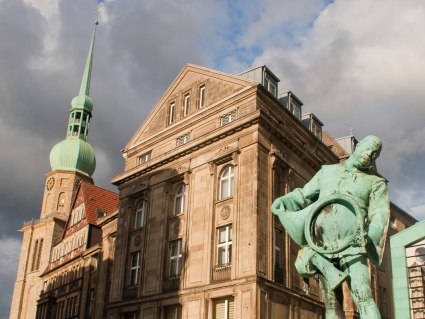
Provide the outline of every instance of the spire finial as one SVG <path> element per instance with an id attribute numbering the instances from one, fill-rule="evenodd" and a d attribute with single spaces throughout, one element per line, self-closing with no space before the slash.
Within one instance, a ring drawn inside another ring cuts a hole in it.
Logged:
<path id="1" fill-rule="evenodd" d="M 86 63 L 80 88 L 79 95 L 84 95 L 89 96 L 90 88 L 91 73 L 92 69 L 93 57 L 94 44 L 95 42 L 96 30 L 98 23 L 98 17 L 100 12 L 102 8 L 99 5 L 96 15 L 96 17 L 94 25 L 94 29 L 92 38 Z"/>

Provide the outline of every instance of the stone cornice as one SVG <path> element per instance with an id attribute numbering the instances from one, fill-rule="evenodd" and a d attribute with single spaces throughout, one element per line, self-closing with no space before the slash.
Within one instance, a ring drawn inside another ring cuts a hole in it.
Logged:
<path id="1" fill-rule="evenodd" d="M 185 147 L 180 147 L 167 154 L 159 157 L 156 161 L 154 159 L 146 163 L 113 178 L 112 183 L 117 186 L 118 186 L 133 179 L 165 165 L 202 148 L 215 142 L 216 142 L 225 137 L 257 124 L 259 121 L 260 112 L 258 111 L 252 113 L 244 118 L 239 125 L 229 126 L 229 129 L 223 131 L 221 129 L 213 133 L 206 139 L 202 137 L 192 141 Z"/>

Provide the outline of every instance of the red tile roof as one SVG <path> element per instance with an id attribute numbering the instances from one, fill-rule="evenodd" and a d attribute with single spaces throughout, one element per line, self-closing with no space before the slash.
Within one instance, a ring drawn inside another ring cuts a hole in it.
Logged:
<path id="1" fill-rule="evenodd" d="M 85 182 L 81 182 L 79 191 L 82 195 L 85 208 L 85 216 L 87 220 L 88 224 L 97 225 L 97 218 L 104 216 L 98 216 L 97 210 L 101 210 L 108 215 L 113 212 L 118 208 L 119 200 L 118 194 L 114 192 L 107 190 Z"/>

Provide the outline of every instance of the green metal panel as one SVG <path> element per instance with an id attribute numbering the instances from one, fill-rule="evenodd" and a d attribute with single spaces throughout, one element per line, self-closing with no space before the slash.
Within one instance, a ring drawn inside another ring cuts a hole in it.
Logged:
<path id="1" fill-rule="evenodd" d="M 411 318 L 410 310 L 409 289 L 408 273 L 406 259 L 406 247 L 411 245 L 421 240 L 425 239 L 425 221 L 422 221 L 394 235 L 390 238 L 391 250 L 392 274 L 394 299 L 395 311 L 395 319 L 404 319 Z"/>

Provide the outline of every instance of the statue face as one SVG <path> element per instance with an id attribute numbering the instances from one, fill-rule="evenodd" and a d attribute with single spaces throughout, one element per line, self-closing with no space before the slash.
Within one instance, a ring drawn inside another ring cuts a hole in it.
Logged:
<path id="1" fill-rule="evenodd" d="M 355 150 L 351 156 L 352 158 L 354 167 L 362 170 L 366 170 L 370 169 L 379 155 L 382 147 L 382 143 L 378 137 L 372 136 L 368 136 L 361 140 L 358 144 Z"/>

